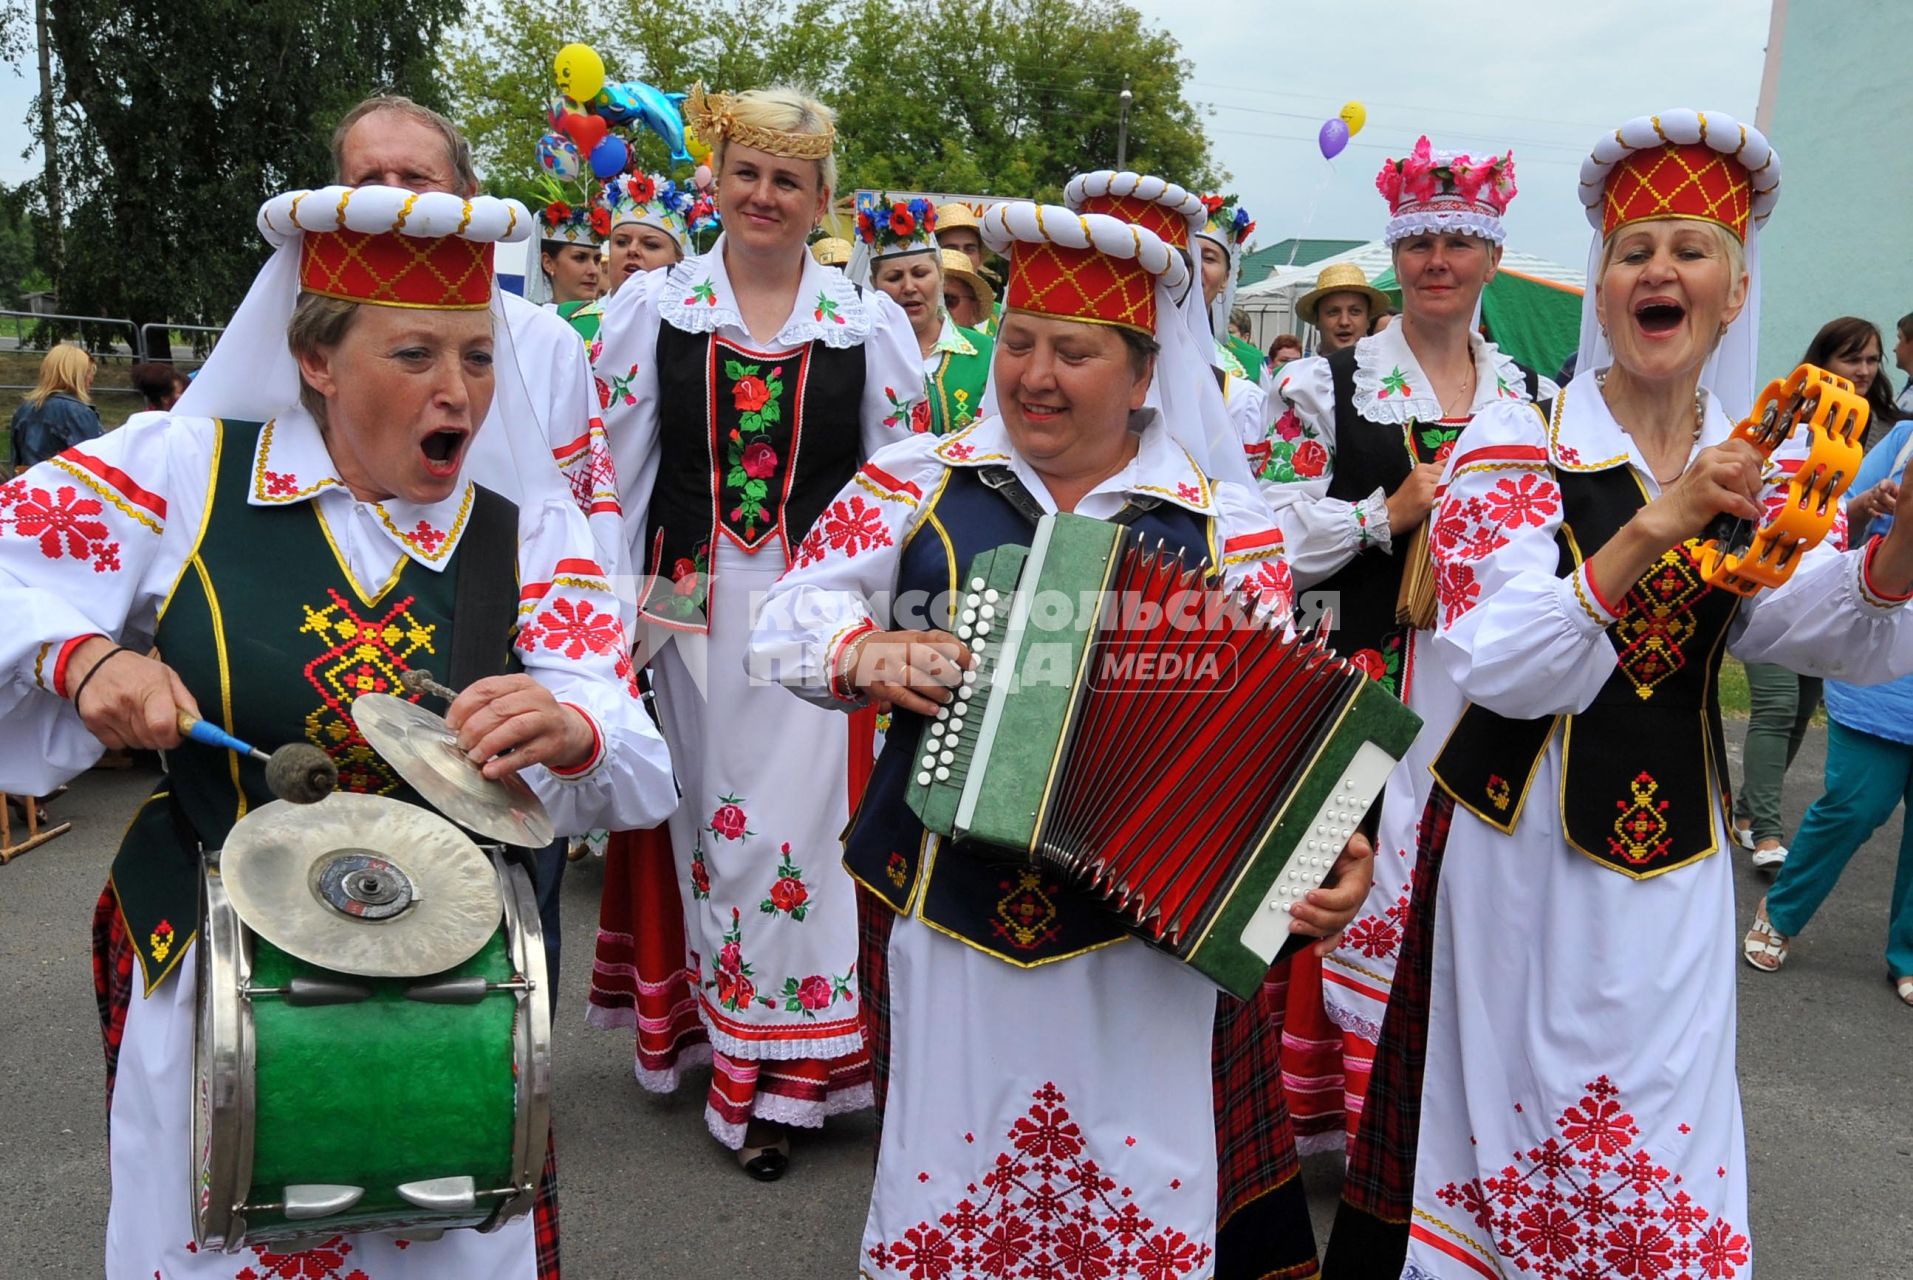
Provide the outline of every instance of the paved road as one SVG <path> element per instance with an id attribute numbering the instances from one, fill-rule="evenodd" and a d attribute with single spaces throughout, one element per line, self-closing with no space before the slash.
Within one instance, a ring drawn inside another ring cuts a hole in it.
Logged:
<path id="1" fill-rule="evenodd" d="M 1740 1047 L 1753 1187 L 1752 1215 L 1763 1280 L 1913 1280 L 1913 1011 L 1900 1007 L 1883 978 L 1883 914 L 1899 827 L 1897 818 L 1864 850 L 1782 974 L 1769 977 L 1741 967 Z M 870 1166 L 868 1118 L 844 1119 L 801 1147 L 792 1176 L 770 1187 L 748 1182 L 705 1134 L 696 1089 L 663 1101 L 640 1092 L 630 1077 L 630 1036 L 587 1029 L 580 1017 L 600 878 L 594 864 L 581 864 L 566 880 L 564 1000 L 557 1045 L 566 1260 L 571 1280 L 843 1280 L 853 1274 Z M 0 869 L 0 1073 L 11 1103 L 0 1137 L 0 1277 L 96 1278 L 107 1195 L 98 1036 L 87 961 L 89 915 L 126 817 L 151 778 L 94 772 L 56 807 L 79 823 L 75 832 Z M 1825 737 L 1815 730 L 1786 790 L 1790 824 L 1818 792 Z M 1326 1224 L 1338 1168 L 1319 1157 L 1306 1167 L 1320 1226 Z M 1762 883 L 1737 854 L 1741 919 L 1749 918 Z"/>

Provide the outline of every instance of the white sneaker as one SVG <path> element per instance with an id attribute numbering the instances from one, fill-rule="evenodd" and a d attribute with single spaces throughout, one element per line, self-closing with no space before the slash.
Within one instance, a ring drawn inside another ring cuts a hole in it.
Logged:
<path id="1" fill-rule="evenodd" d="M 1770 849 L 1756 849 L 1751 857 L 1752 865 L 1757 869 L 1770 870 L 1782 866 L 1787 859 L 1788 851 L 1786 847 L 1782 846 Z"/>

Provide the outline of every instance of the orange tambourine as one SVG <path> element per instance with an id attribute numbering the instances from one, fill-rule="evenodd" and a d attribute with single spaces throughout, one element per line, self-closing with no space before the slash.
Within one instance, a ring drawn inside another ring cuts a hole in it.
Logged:
<path id="1" fill-rule="evenodd" d="M 1870 407 L 1848 380 L 1804 363 L 1785 379 L 1771 382 L 1757 399 L 1751 416 L 1737 425 L 1729 438 L 1745 440 L 1767 459 L 1802 426 L 1808 432 L 1809 454 L 1786 482 L 1785 499 L 1756 530 L 1752 521 L 1723 516 L 1709 526 L 1699 549 L 1699 563 L 1706 582 L 1748 597 L 1762 588 L 1784 584 L 1806 551 L 1825 538 L 1839 512 L 1839 501 L 1859 467 Z"/>

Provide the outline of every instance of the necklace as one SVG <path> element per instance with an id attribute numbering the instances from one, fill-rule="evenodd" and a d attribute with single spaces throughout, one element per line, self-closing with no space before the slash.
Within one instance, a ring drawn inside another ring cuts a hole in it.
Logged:
<path id="1" fill-rule="evenodd" d="M 1692 457 L 1692 445 L 1698 442 L 1703 428 L 1704 416 L 1704 403 L 1702 391 L 1697 387 L 1694 396 L 1694 424 L 1687 456 Z M 1672 475 L 1664 478 L 1649 468 L 1658 485 L 1664 487 L 1674 482 L 1685 470 L 1687 463 L 1685 459 Z M 1603 368 L 1595 371 L 1595 382 L 1605 401 L 1605 389 L 1610 368 Z M 1623 425 L 1622 429 L 1631 437 L 1633 433 Z"/>

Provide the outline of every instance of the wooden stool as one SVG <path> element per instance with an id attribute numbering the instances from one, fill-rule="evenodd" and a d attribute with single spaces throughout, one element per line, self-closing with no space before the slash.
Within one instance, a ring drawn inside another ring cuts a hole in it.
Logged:
<path id="1" fill-rule="evenodd" d="M 42 828 L 39 815 L 41 799 L 33 797 L 19 797 L 26 801 L 25 837 L 15 844 L 11 803 L 13 797 L 6 793 L 0 793 L 0 865 L 4 865 L 16 857 L 69 831 L 73 823 L 69 821 Z"/>

